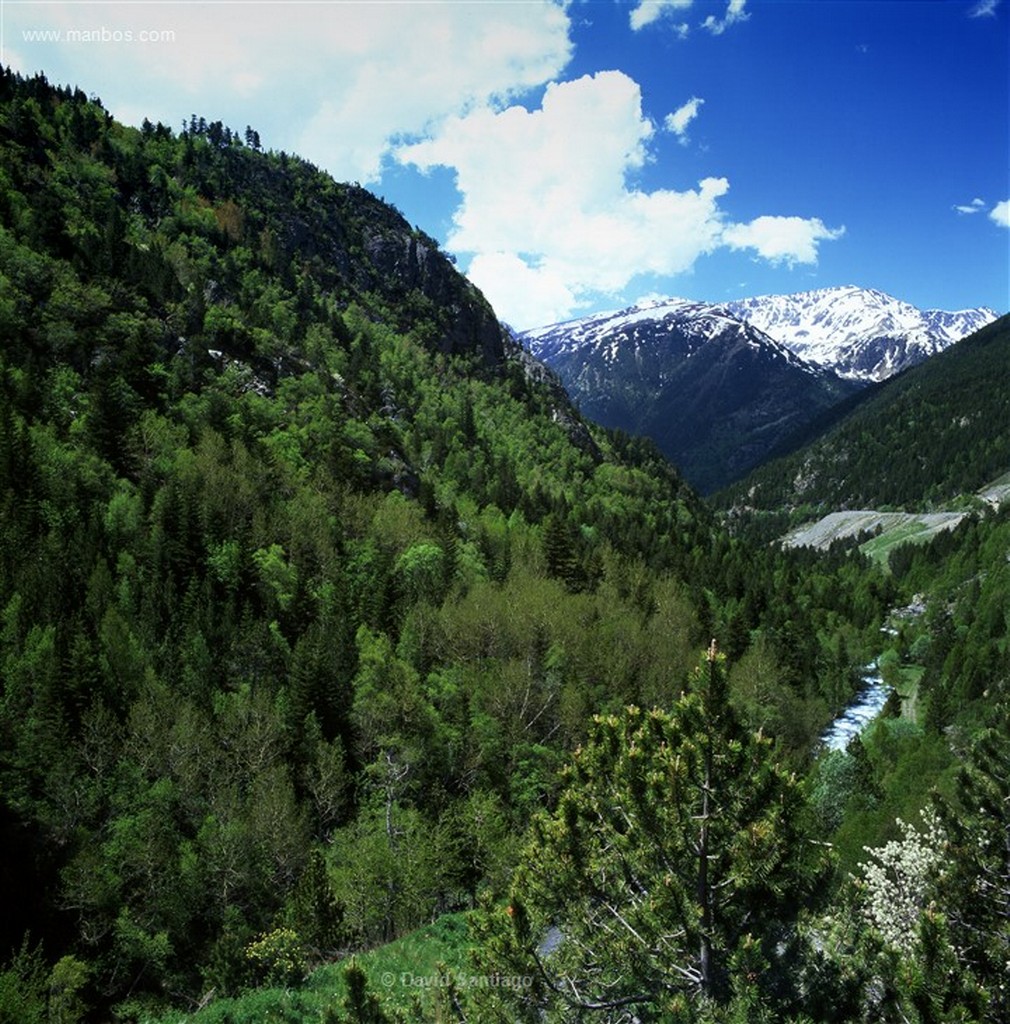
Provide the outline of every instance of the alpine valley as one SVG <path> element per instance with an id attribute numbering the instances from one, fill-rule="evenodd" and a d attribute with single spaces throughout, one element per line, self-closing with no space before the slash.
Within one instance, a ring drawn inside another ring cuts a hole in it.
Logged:
<path id="1" fill-rule="evenodd" d="M 742 300 L 720 306 L 677 299 L 660 300 L 521 333 L 520 341 L 559 374 L 573 399 L 587 416 L 611 427 L 651 437 L 691 483 L 705 494 L 727 485 L 784 448 L 800 444 L 810 423 L 822 422 L 825 411 L 861 389 L 920 362 L 995 319 L 997 314 L 987 307 L 956 312 L 923 311 L 875 290 L 842 287 Z"/>
<path id="2" fill-rule="evenodd" d="M 434 240 L 377 197 L 215 120 L 125 127 L 83 91 L 0 72 L 0 1024 L 573 1024 L 869 1024 L 1004 1024 L 1009 1019 L 1010 793 L 1010 525 L 996 479 L 1010 469 L 1010 418 L 1005 411 L 1010 329 L 1005 317 L 894 378 L 867 386 L 817 364 L 727 309 L 672 300 L 537 333 L 526 340 L 584 388 L 577 411 L 554 373 L 518 344 Z M 852 498 L 921 508 L 941 502 L 963 512 L 956 527 L 880 554 L 856 538 L 821 549 L 780 544 L 780 528 Z M 792 430 L 819 431 L 818 445 L 761 468 L 719 503 L 703 500 L 650 440 L 601 425 L 609 404 L 633 427 L 694 438 L 693 472 L 708 489 L 759 464 Z M 824 749 L 822 732 L 858 698 L 868 679 L 891 690 L 881 715 L 842 750 Z M 916 465 L 889 486 L 890 454 Z M 798 327 L 797 305 L 780 301 L 776 319 Z M 962 328 L 934 315 L 947 345 Z"/>

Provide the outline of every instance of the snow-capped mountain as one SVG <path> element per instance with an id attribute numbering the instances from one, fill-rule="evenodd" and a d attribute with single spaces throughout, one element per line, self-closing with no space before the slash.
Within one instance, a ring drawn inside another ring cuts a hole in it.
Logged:
<path id="1" fill-rule="evenodd" d="M 587 317 L 524 332 L 519 336 L 533 354 L 550 365 L 573 354 L 590 351 L 604 363 L 612 363 L 633 354 L 636 362 L 667 350 L 673 344 L 687 357 L 702 345 L 727 333 L 741 336 L 753 348 L 765 347 L 771 355 L 809 373 L 817 373 L 817 368 L 795 356 L 788 347 L 775 341 L 760 330 L 750 329 L 746 323 L 723 307 L 685 299 L 671 298 L 642 303 L 622 310 L 597 313 Z"/>
<path id="2" fill-rule="evenodd" d="M 763 296 L 726 303 L 726 310 L 754 325 L 808 361 L 831 368 L 841 376 L 862 381 L 880 381 L 939 352 L 996 319 L 998 313 L 986 307 L 957 311 L 923 310 L 879 291 L 848 286 L 784 295 Z"/>
<path id="3" fill-rule="evenodd" d="M 520 342 L 556 372 L 584 414 L 602 424 L 651 437 L 691 483 L 703 491 L 719 489 L 763 460 L 789 435 L 857 386 L 803 359 L 761 331 L 732 314 L 725 308 L 679 298 L 641 304 L 519 334 Z"/>

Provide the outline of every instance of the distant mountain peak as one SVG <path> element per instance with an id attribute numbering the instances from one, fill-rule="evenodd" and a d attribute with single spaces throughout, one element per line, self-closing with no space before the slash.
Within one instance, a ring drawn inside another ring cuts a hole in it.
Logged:
<path id="1" fill-rule="evenodd" d="M 762 296 L 726 303 L 727 310 L 769 334 L 806 360 L 832 369 L 841 376 L 855 380 L 880 381 L 939 352 L 996 319 L 996 312 L 986 307 L 955 311 L 923 310 L 876 289 L 847 285 L 789 294 Z"/>
<path id="2" fill-rule="evenodd" d="M 519 337 L 532 353 L 556 371 L 584 414 L 606 425 L 652 437 L 688 480 L 703 491 L 711 491 L 735 479 L 768 456 L 785 437 L 855 387 L 830 371 L 805 360 L 725 307 L 681 298 L 645 301 L 623 309 L 596 313 L 576 320 L 523 332 Z"/>
<path id="3" fill-rule="evenodd" d="M 992 309 L 923 311 L 880 290 L 846 285 L 784 295 L 767 295 L 718 305 L 676 297 L 657 299 L 523 332 L 518 337 L 531 353 L 552 368 L 585 414 L 603 424 L 650 436 L 696 487 L 707 492 L 721 487 L 780 450 L 826 410 L 864 384 L 882 380 L 930 357 L 998 318 Z"/>

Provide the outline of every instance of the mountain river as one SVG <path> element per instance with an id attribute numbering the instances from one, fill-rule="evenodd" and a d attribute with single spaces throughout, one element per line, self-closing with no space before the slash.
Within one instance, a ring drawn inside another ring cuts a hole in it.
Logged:
<path id="1" fill-rule="evenodd" d="M 866 673 L 862 678 L 863 685 L 854 700 L 821 736 L 822 745 L 829 750 L 843 750 L 853 736 L 861 732 L 881 711 L 889 695 L 891 688 L 885 685 L 875 665 L 867 666 Z"/>

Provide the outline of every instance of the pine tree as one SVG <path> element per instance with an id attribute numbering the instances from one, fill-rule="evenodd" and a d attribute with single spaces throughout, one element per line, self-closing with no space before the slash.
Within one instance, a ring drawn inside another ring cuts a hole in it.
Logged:
<path id="1" fill-rule="evenodd" d="M 317 847 L 310 854 L 305 868 L 289 900 L 289 922 L 313 956 L 320 958 L 331 955 L 338 949 L 343 938 L 343 912 L 335 898 L 328 878 L 324 857 Z"/>
<path id="2" fill-rule="evenodd" d="M 545 521 L 543 528 L 543 547 L 548 574 L 563 581 L 568 589 L 574 591 L 578 590 L 582 581 L 577 553 L 575 533 L 567 519 L 560 513 L 552 513 Z"/>
<path id="3" fill-rule="evenodd" d="M 670 713 L 629 708 L 620 716 L 597 717 L 591 740 L 575 754 L 556 813 L 535 818 L 506 911 L 486 906 L 481 921 L 483 970 L 529 982 L 499 989 L 482 998 L 481 1019 L 498 1014 L 510 1019 L 580 1020 L 597 1011 L 604 1020 L 630 1019 L 677 1018 L 704 1004 L 727 1004 L 733 999 L 732 958 L 749 948 L 747 959 L 763 958 L 768 965 L 757 984 L 768 991 L 781 981 L 783 939 L 808 887 L 810 870 L 797 829 L 801 800 L 796 783 L 775 765 L 769 743 L 742 730 L 728 705 L 723 660 L 713 646 L 695 676 L 695 692 L 681 698 Z"/>
<path id="4" fill-rule="evenodd" d="M 340 1014 L 330 1006 L 323 1012 L 323 1024 L 394 1024 L 399 1018 L 394 1014 L 387 1011 L 374 993 L 369 988 L 366 974 L 353 958 L 343 972 L 347 993 L 343 1004 L 344 1013 Z"/>

